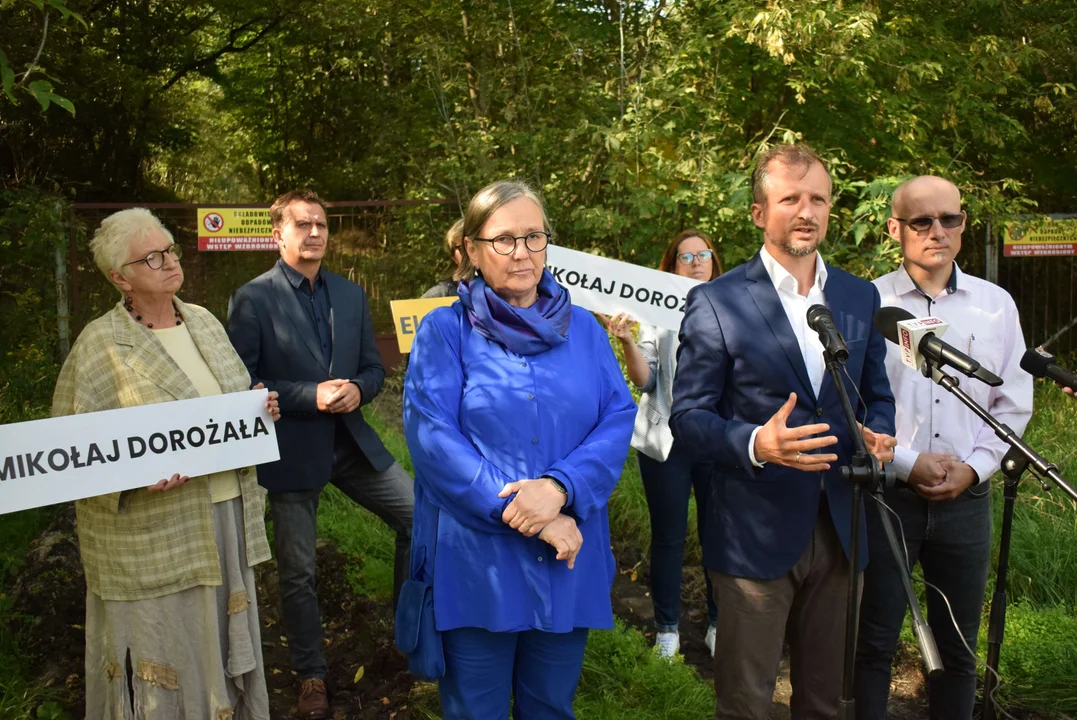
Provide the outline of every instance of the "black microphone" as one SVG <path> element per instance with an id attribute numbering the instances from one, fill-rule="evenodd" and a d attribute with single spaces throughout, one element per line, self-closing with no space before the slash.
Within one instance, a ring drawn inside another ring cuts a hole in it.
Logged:
<path id="1" fill-rule="evenodd" d="M 1059 385 L 1077 392 L 1077 374 L 1066 370 L 1056 364 L 1056 357 L 1041 349 L 1035 349 L 1029 348 L 1020 361 L 1020 367 L 1029 374 L 1037 378 L 1047 378 Z"/>
<path id="2" fill-rule="evenodd" d="M 813 304 L 807 311 L 807 325 L 818 334 L 825 353 L 829 358 L 843 363 L 849 358 L 849 352 L 847 346 L 839 331 L 835 327 L 831 311 L 822 304 Z"/>
<path id="3" fill-rule="evenodd" d="M 874 327 L 888 340 L 903 348 L 902 359 L 905 364 L 915 369 L 920 366 L 920 358 L 940 366 L 950 366 L 968 377 L 977 379 L 992 387 L 1003 385 L 1003 380 L 985 368 L 977 361 L 938 338 L 929 328 L 932 324 L 942 331 L 949 325 L 935 317 L 918 319 L 904 308 L 887 306 L 879 308 L 873 319 Z M 907 321 L 917 321 L 915 327 Z"/>

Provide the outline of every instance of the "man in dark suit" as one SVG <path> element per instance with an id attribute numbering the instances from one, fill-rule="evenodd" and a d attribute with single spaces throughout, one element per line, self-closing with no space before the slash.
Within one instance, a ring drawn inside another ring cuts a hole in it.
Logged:
<path id="1" fill-rule="evenodd" d="M 830 208 L 831 178 L 824 162 L 805 145 L 775 146 L 761 156 L 753 175 L 752 221 L 763 231 L 764 246 L 751 261 L 690 292 L 681 331 L 671 424 L 676 441 L 694 449 L 700 459 L 714 462 L 711 510 L 704 539 L 704 563 L 712 579 L 718 614 L 715 660 L 716 719 L 763 720 L 768 716 L 784 637 L 791 652 L 792 718 L 836 718 L 841 687 L 853 488 L 838 471 L 853 456 L 853 445 L 835 386 L 826 374 L 819 336 L 807 326 L 806 312 L 813 303 L 827 304 L 849 348 L 845 386 L 855 405 L 870 450 L 885 461 L 893 458 L 894 402 L 884 366 L 886 340 L 871 325 L 881 300 L 873 285 L 822 262 L 816 249 L 825 236 Z M 862 525 L 860 571 L 867 561 Z"/>
<path id="2" fill-rule="evenodd" d="M 407 572 L 413 504 L 413 483 L 364 419 L 359 407 L 373 400 L 383 386 L 384 370 L 376 346 L 369 308 L 363 288 L 321 267 L 328 240 L 325 207 L 312 191 L 300 190 L 284 194 L 270 207 L 271 220 L 282 257 L 272 269 L 237 290 L 230 299 L 228 334 L 253 379 L 278 392 L 282 419 L 276 425 L 281 460 L 259 467 L 259 480 L 269 493 L 285 633 L 291 650 L 292 666 L 300 681 L 299 716 L 308 720 L 328 717 L 321 624 L 315 585 L 316 516 L 320 493 L 328 481 L 380 517 L 397 533 L 394 579 L 394 598 Z"/>

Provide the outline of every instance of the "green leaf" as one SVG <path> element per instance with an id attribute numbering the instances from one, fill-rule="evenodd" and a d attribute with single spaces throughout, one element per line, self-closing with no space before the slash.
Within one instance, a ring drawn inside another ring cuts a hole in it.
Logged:
<path id="1" fill-rule="evenodd" d="M 50 94 L 50 99 L 52 103 L 57 105 L 68 112 L 73 116 L 75 116 L 75 105 L 68 99 L 58 95 Z"/>
<path id="2" fill-rule="evenodd" d="M 46 80 L 35 80 L 29 84 L 28 89 L 35 95 L 40 92 L 50 92 L 54 89 L 52 84 Z"/>
<path id="3" fill-rule="evenodd" d="M 0 49 L 0 84 L 4 93 L 13 103 L 18 101 L 11 91 L 14 85 L 14 81 L 15 73 L 8 63 L 6 55 Z"/>

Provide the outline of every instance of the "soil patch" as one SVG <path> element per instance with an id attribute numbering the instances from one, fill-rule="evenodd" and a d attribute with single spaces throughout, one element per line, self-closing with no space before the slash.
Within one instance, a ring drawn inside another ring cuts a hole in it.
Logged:
<path id="1" fill-rule="evenodd" d="M 330 671 L 327 680 L 334 720 L 388 718 L 411 720 L 414 716 L 407 705 L 416 679 L 407 672 L 407 658 L 393 648 L 392 613 L 388 604 L 357 596 L 347 582 L 348 559 L 339 553 L 333 543 L 321 541 L 318 548 L 318 588 L 325 630 L 325 654 Z M 22 639 L 20 645 L 32 654 L 31 666 L 39 683 L 59 689 L 62 707 L 76 718 L 84 716 L 84 651 L 85 585 L 74 528 L 73 507 L 62 512 L 31 547 L 26 565 L 11 590 L 13 613 L 6 621 Z M 256 568 L 262 629 L 262 641 L 273 720 L 283 720 L 294 717 L 297 694 L 280 623 L 275 564 L 271 561 Z"/>

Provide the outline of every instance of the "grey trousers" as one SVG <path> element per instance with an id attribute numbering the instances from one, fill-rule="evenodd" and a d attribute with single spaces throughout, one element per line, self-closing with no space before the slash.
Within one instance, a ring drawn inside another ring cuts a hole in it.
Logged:
<path id="1" fill-rule="evenodd" d="M 324 678 L 327 670 L 322 650 L 323 638 L 315 581 L 317 529 L 317 511 L 321 492 L 319 488 L 297 492 L 273 493 L 269 495 L 282 610 L 282 622 L 290 650 L 292 668 L 301 679 L 312 677 Z M 338 432 L 331 483 L 360 505 L 375 513 L 396 532 L 396 547 L 394 561 L 394 603 L 409 569 L 410 557 L 410 538 L 414 500 L 414 483 L 410 475 L 397 463 L 382 471 L 375 470 L 349 435 L 342 440 Z"/>
<path id="2" fill-rule="evenodd" d="M 770 580 L 742 578 L 710 571 L 718 613 L 716 647 L 721 648 L 714 660 L 716 704 L 716 720 L 767 720 L 771 706 L 784 639 L 789 643 L 792 696 L 790 706 L 792 720 L 830 720 L 836 717 L 841 692 L 848 577 L 848 564 L 826 505 L 823 501 L 811 539 L 797 563 L 785 576 Z"/>

